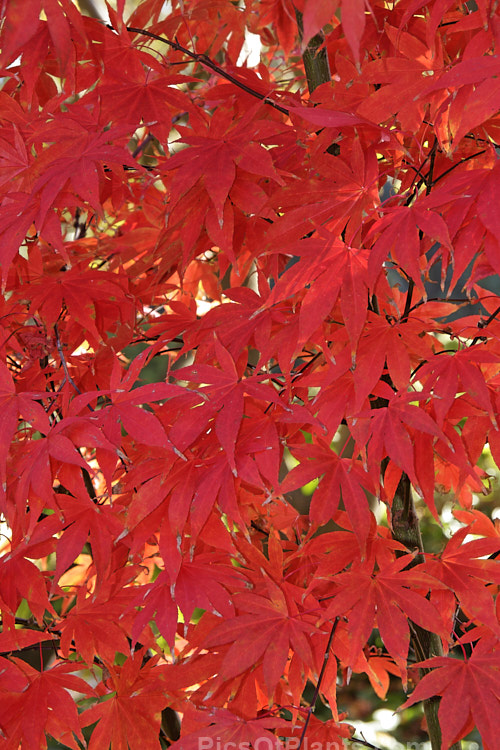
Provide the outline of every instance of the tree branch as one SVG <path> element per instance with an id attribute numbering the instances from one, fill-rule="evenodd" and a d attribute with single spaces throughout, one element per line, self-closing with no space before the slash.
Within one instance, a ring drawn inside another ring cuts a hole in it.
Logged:
<path id="1" fill-rule="evenodd" d="M 193 52 L 179 44 L 154 33 L 140 28 L 126 26 L 127 31 L 143 35 L 161 42 L 182 53 L 201 65 L 209 69 L 234 84 L 247 93 L 261 100 L 289 117 L 289 111 L 275 102 L 266 95 L 259 92 L 253 89 L 235 76 L 227 72 L 220 66 L 205 55 Z M 112 26 L 108 24 L 108 28 L 115 30 Z"/>
<path id="2" fill-rule="evenodd" d="M 78 394 L 82 393 L 81 391 L 72 378 L 69 372 L 63 349 L 62 343 L 60 337 L 57 324 L 54 324 L 54 331 L 56 339 L 56 346 L 67 381 L 68 381 Z"/>
<path id="3" fill-rule="evenodd" d="M 409 550 L 418 552 L 411 564 L 412 567 L 424 562 L 423 546 L 419 523 L 411 493 L 411 485 L 409 477 L 403 472 L 392 503 L 392 535 L 395 540 L 403 544 Z M 410 621 L 411 643 L 418 661 L 423 661 L 430 658 L 443 655 L 441 640 L 437 634 L 428 632 L 415 623 Z M 431 743 L 432 750 L 441 750 L 441 729 L 438 714 L 440 698 L 435 696 L 423 701 L 428 733 Z M 461 742 L 453 744 L 449 750 L 460 750 Z M 421 668 L 420 672 L 422 677 L 433 670 Z M 384 459 L 383 471 L 387 463 L 387 459 Z"/>
<path id="4" fill-rule="evenodd" d="M 353 737 L 348 741 L 352 744 L 357 745 L 363 745 L 363 746 L 371 749 L 372 750 L 381 750 L 381 748 L 375 745 L 374 745 L 363 738 L 364 739 L 361 739 Z"/>
<path id="5" fill-rule="evenodd" d="M 500 311 L 500 306 L 485 320 L 480 320 L 477 324 L 479 328 L 484 329 L 499 315 Z M 476 344 L 476 343 L 484 338 L 481 335 L 475 337 L 471 343 L 471 346 Z"/>
<path id="6" fill-rule="evenodd" d="M 325 39 L 322 30 L 310 39 L 302 55 L 309 92 L 311 93 L 321 84 L 331 81 L 331 75 L 327 53 L 324 43 Z M 303 38 L 303 14 L 297 10 L 295 10 L 301 43 Z"/>
<path id="7" fill-rule="evenodd" d="M 327 665 L 330 654 L 331 645 L 340 617 L 337 615 L 333 623 L 324 655 L 323 662 L 314 693 L 312 697 L 300 738 L 298 748 L 300 750 L 302 746 L 310 719 L 315 707 L 316 702 L 320 691 L 321 684 Z"/>

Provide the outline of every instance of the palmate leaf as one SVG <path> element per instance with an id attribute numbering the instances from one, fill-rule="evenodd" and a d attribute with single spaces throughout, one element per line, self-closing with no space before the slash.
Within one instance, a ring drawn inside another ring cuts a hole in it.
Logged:
<path id="1" fill-rule="evenodd" d="M 470 532 L 470 527 L 459 529 L 448 542 L 443 552 L 438 556 L 427 555 L 425 566 L 427 572 L 447 585 L 456 595 L 469 615 L 474 617 L 478 622 L 486 624 L 496 635 L 500 637 L 500 628 L 491 589 L 488 584 L 500 584 L 500 569 L 495 559 L 483 559 L 487 555 L 497 554 L 500 547 L 500 539 L 494 536 L 486 539 L 477 539 L 464 543 L 465 538 Z"/>
<path id="2" fill-rule="evenodd" d="M 442 424 L 447 413 L 460 390 L 459 385 L 460 379 L 462 389 L 467 391 L 476 403 L 490 416 L 491 420 L 495 425 L 495 418 L 485 379 L 480 367 L 484 363 L 496 363 L 496 356 L 489 352 L 471 349 L 466 349 L 447 356 L 435 357 L 426 362 L 418 376 L 432 392 L 434 399 L 434 408 L 438 424 Z"/>
<path id="3" fill-rule="evenodd" d="M 385 566 L 376 574 L 366 565 L 357 565 L 347 572 L 338 574 L 334 579 L 335 591 L 332 601 L 328 605 L 326 612 L 328 619 L 341 615 L 348 617 L 351 644 L 349 658 L 350 665 L 356 660 L 374 627 L 376 621 L 384 644 L 404 675 L 410 638 L 408 617 L 426 630 L 439 633 L 445 639 L 449 635 L 436 608 L 429 602 L 421 592 L 436 589 L 445 589 L 446 586 L 424 572 L 419 566 L 410 570 L 404 570 L 413 560 L 413 555 L 405 555 Z"/>
<path id="4" fill-rule="evenodd" d="M 190 76 L 182 75 L 165 75 L 165 65 L 140 47 L 142 39 L 135 37 L 123 27 L 119 35 L 106 28 L 102 28 L 103 42 L 99 49 L 104 70 L 104 74 L 97 88 L 100 97 L 103 115 L 114 122 L 127 122 L 131 131 L 139 127 L 142 121 L 145 126 L 153 127 L 157 137 L 166 140 L 170 132 L 172 120 L 179 111 L 194 111 L 189 95 L 176 86 L 180 84 L 187 84 L 197 80 Z"/>
<path id="5" fill-rule="evenodd" d="M 130 585 L 139 572 L 133 565 L 116 570 L 103 581 L 99 581 L 95 591 L 89 594 L 83 585 L 77 589 L 76 600 L 68 613 L 64 613 L 57 626 L 61 636 L 60 646 L 62 655 L 67 659 L 74 648 L 79 653 L 89 668 L 93 663 L 96 656 L 112 664 L 117 652 L 127 654 L 131 651 L 128 637 L 131 627 L 131 618 L 128 613 L 130 605 L 136 594 L 135 589 Z"/>
<path id="6" fill-rule="evenodd" d="M 107 169 L 114 168 L 122 169 L 122 164 L 134 169 L 141 169 L 124 148 L 116 144 L 122 141 L 128 131 L 127 126 L 123 124 L 115 125 L 108 129 L 98 123 L 89 115 L 88 108 L 79 102 L 63 116 L 46 124 L 39 132 L 35 140 L 39 145 L 40 150 L 39 159 L 35 161 L 33 169 L 36 176 L 32 190 L 34 194 L 39 194 L 41 203 L 39 220 L 43 220 L 50 207 L 57 202 L 58 196 L 67 186 L 68 181 L 74 191 L 96 211 L 102 214 L 101 193 L 103 185 L 104 163 Z"/>
<path id="7" fill-rule="evenodd" d="M 235 591 L 240 590 L 244 585 L 244 580 L 237 570 L 228 564 L 227 556 L 211 552 L 199 552 L 192 561 L 182 561 L 178 555 L 178 569 L 162 570 L 154 582 L 144 587 L 132 602 L 130 607 L 141 606 L 143 611 L 135 619 L 132 631 L 133 643 L 139 640 L 146 624 L 153 619 L 165 640 L 173 649 L 180 609 L 186 622 L 190 620 L 195 608 L 203 609 L 225 618 L 234 617 L 234 607 L 232 599 Z M 162 543 L 162 550 L 176 541 L 172 537 Z M 172 556 L 172 551 L 168 550 L 163 559 L 168 560 L 167 555 Z"/>
<path id="8" fill-rule="evenodd" d="M 72 34 L 78 35 L 84 38 L 85 34 L 81 15 L 69 0 L 63 0 L 59 3 L 54 0 L 35 0 L 28 5 L 20 0 L 14 0 L 6 9 L 6 32 L 4 36 L 7 42 L 3 47 L 0 60 L 2 65 L 10 63 L 16 56 L 21 48 L 30 43 L 35 35 L 40 31 L 40 15 L 42 7 L 47 19 L 47 26 L 60 63 L 62 73 L 64 73 L 71 54 L 72 44 Z"/>
<path id="9" fill-rule="evenodd" d="M 500 709 L 500 652 L 496 651 L 486 651 L 477 646 L 471 657 L 463 661 L 449 657 L 434 657 L 416 665 L 433 670 L 426 674 L 406 702 L 401 706 L 400 710 L 432 696 L 442 695 L 438 713 L 442 731 L 442 749 L 446 748 L 466 735 L 475 723 L 484 743 L 485 750 L 494 750 L 498 743 L 498 728 L 496 718 Z"/>
<path id="10" fill-rule="evenodd" d="M 263 741 L 278 750 L 281 744 L 272 730 L 288 727 L 288 723 L 284 720 L 274 716 L 255 718 L 242 717 L 224 708 L 213 708 L 210 710 L 196 713 L 192 718 L 196 724 L 204 724 L 201 729 L 191 732 L 174 744 L 177 750 L 198 750 L 201 742 L 228 743 L 230 747 L 247 746 L 254 743 L 258 746 Z"/>
<path id="11" fill-rule="evenodd" d="M 402 390 L 406 389 L 411 378 L 412 360 L 418 352 L 418 357 L 425 359 L 433 355 L 434 338 L 422 336 L 427 327 L 415 315 L 403 321 L 392 320 L 389 316 L 376 316 L 368 314 L 362 337 L 359 342 L 356 355 L 356 366 L 353 372 L 353 377 L 355 384 L 356 401 L 354 409 L 356 412 L 363 407 L 363 403 L 377 385 L 386 365 L 392 381 L 397 388 Z"/>
<path id="12" fill-rule="evenodd" d="M 82 329 L 82 340 L 88 339 L 96 344 L 107 334 L 100 326 L 100 311 L 105 303 L 113 308 L 113 315 L 117 321 L 133 320 L 134 307 L 127 292 L 128 281 L 125 277 L 101 271 L 90 273 L 86 264 L 62 270 L 50 279 L 33 271 L 31 282 L 33 311 L 37 310 L 42 315 L 49 325 L 56 323 L 65 308 Z"/>
<path id="13" fill-rule="evenodd" d="M 423 232 L 427 238 L 429 248 L 433 242 L 438 242 L 451 249 L 451 242 L 447 225 L 439 213 L 422 207 L 417 202 L 413 207 L 401 206 L 385 209 L 383 217 L 376 222 L 370 230 L 370 234 L 380 234 L 371 249 L 368 265 L 368 275 L 370 279 L 376 279 L 383 263 L 389 256 L 395 260 L 412 279 L 419 286 L 423 287 L 421 264 L 421 259 L 428 247 L 422 243 L 419 232 Z"/>
<path id="14" fill-rule="evenodd" d="M 422 397 L 422 393 L 394 393 L 383 380 L 374 388 L 375 394 L 387 400 L 387 406 L 360 412 L 352 419 L 352 432 L 360 449 L 364 452 L 367 445 L 368 463 L 369 470 L 373 470 L 387 454 L 409 476 L 415 487 L 419 488 L 419 484 L 415 471 L 413 431 L 434 437 L 441 437 L 448 446 L 449 441 L 429 414 L 413 402 Z"/>
<path id="15" fill-rule="evenodd" d="M 95 695 L 94 690 L 80 677 L 73 674 L 79 668 L 75 664 L 58 662 L 48 669 L 39 672 L 19 658 L 11 657 L 11 664 L 16 666 L 15 674 L 7 674 L 10 678 L 9 683 L 0 684 L 0 725 L 3 731 L 2 746 L 7 750 L 17 750 L 20 744 L 38 750 L 47 750 L 46 732 L 73 749 L 78 750 L 79 746 L 73 736 L 73 732 L 82 743 L 84 738 L 78 724 L 78 711 L 69 691 L 74 691 L 87 696 Z"/>
<path id="16" fill-rule="evenodd" d="M 0 362 L 0 477 L 4 483 L 6 479 L 6 461 L 12 439 L 17 429 L 19 417 L 23 417 L 26 421 L 31 423 L 36 430 L 45 433 L 49 432 L 50 426 L 46 412 L 38 399 L 43 397 L 43 393 L 16 392 L 15 385 L 11 374 L 5 364 Z"/>
<path id="17" fill-rule="evenodd" d="M 7 271 L 13 261 L 32 225 L 41 214 L 39 197 L 34 197 L 27 193 L 21 192 L 11 192 L 10 194 L 2 198 L 1 204 L 2 210 L 0 221 L 0 228 L 1 246 L 0 261 L 2 268 L 2 279 L 5 283 Z M 46 225 L 43 221 L 37 222 L 38 231 L 55 228 L 51 226 L 45 211 Z M 60 227 L 57 227 L 58 238 L 56 246 L 61 249 Z M 52 232 L 48 231 L 49 236 L 53 240 Z"/>
<path id="18" fill-rule="evenodd" d="M 284 272 L 263 305 L 261 310 L 268 309 L 279 302 L 296 294 L 304 288 L 304 275 L 307 267 L 307 287 L 300 311 L 299 325 L 300 337 L 299 343 L 308 339 L 326 318 L 339 298 L 341 310 L 351 342 L 353 356 L 367 316 L 367 309 L 364 301 L 368 291 L 367 267 L 368 255 L 366 250 L 352 247 L 341 241 L 332 233 L 321 228 L 319 238 L 303 239 L 296 243 L 291 243 L 288 248 L 301 257 L 299 261 Z M 285 216 L 280 225 L 280 232 L 285 232 L 289 217 Z"/>
<path id="19" fill-rule="evenodd" d="M 210 633 L 206 646 L 211 647 L 231 644 L 225 655 L 221 670 L 222 679 L 228 679 L 243 672 L 262 659 L 265 683 L 270 695 L 284 671 L 291 647 L 305 663 L 311 665 L 313 658 L 307 637 L 316 630 L 311 617 L 301 611 L 301 607 L 291 600 L 280 587 L 268 580 L 269 597 L 255 594 L 239 594 L 234 599 L 236 610 L 242 613 L 233 618 L 229 618 Z"/>
<path id="20" fill-rule="evenodd" d="M 180 140 L 189 144 L 190 148 L 179 151 L 166 161 L 162 169 L 166 172 L 175 171 L 170 188 L 170 199 L 172 208 L 194 187 L 202 194 L 208 194 L 212 206 L 207 206 L 206 220 L 209 233 L 212 225 L 214 230 L 222 230 L 225 224 L 232 221 L 232 207 L 228 199 L 232 187 L 242 171 L 264 176 L 280 185 L 284 183 L 273 163 L 272 152 L 264 149 L 258 142 L 264 135 L 283 128 L 263 122 L 260 128 L 259 121 L 252 122 L 250 115 L 261 106 L 256 104 L 237 124 L 232 124 L 228 129 L 227 118 L 223 109 L 219 107 L 208 125 L 206 135 L 186 136 Z M 236 261 L 231 245 L 224 244 L 224 251 L 228 252 L 231 262 Z M 213 237 L 214 241 L 219 243 L 219 237 Z"/>
<path id="21" fill-rule="evenodd" d="M 128 658 L 122 668 L 111 664 L 107 667 L 109 674 L 107 685 L 108 699 L 93 706 L 82 713 L 79 718 L 81 728 L 98 721 L 97 725 L 93 732 L 88 746 L 89 750 L 101 750 L 105 747 L 111 750 L 142 750 L 146 747 L 157 748 L 161 722 L 161 711 L 169 702 L 165 684 L 162 678 L 161 668 L 155 669 L 157 659 L 152 659 L 143 667 L 143 658 L 140 651 Z"/>
<path id="22" fill-rule="evenodd" d="M 55 614 L 48 596 L 48 579 L 33 561 L 50 554 L 54 551 L 56 544 L 55 534 L 61 531 L 61 522 L 55 513 L 38 521 L 30 531 L 29 525 L 30 519 L 25 521 L 25 526 L 18 525 L 14 530 L 10 544 L 4 545 L 0 559 L 0 599 L 5 628 L 16 613 L 23 598 L 29 603 L 30 609 L 39 624 L 43 624 L 46 611 L 53 615 Z"/>
<path id="23" fill-rule="evenodd" d="M 498 115 L 498 108 L 497 104 L 499 92 L 498 74 L 500 70 L 500 63 L 497 56 L 472 57 L 461 62 L 445 73 L 423 91 L 422 95 L 427 95 L 431 92 L 441 89 L 448 89 L 450 98 L 458 101 L 459 105 L 451 104 L 450 110 L 451 114 L 449 125 L 453 151 L 457 148 L 460 141 L 468 132 L 484 124 L 493 116 Z"/>
<path id="24" fill-rule="evenodd" d="M 18 458 L 18 479 L 16 483 L 14 498 L 19 507 L 24 507 L 27 495 L 32 497 L 33 507 L 36 507 L 36 498 L 52 498 L 54 480 L 61 471 L 69 472 L 72 476 L 76 485 L 80 485 L 84 492 L 81 469 L 91 472 L 90 468 L 73 442 L 64 432 L 66 424 L 62 421 L 51 426 L 46 436 L 41 437 L 37 440 L 26 442 Z"/>
<path id="25" fill-rule="evenodd" d="M 216 410 L 215 425 L 215 432 L 232 471 L 236 475 L 236 443 L 245 409 L 245 398 L 246 394 L 264 402 L 277 405 L 281 403 L 278 395 L 274 389 L 264 381 L 269 381 L 267 375 L 258 375 L 242 378 L 235 361 L 229 352 L 222 345 L 215 336 L 215 352 L 221 369 L 202 364 L 195 364 L 176 371 L 176 377 L 194 382 L 199 381 L 202 385 L 198 392 L 204 395 L 210 404 L 208 411 Z"/>
<path id="26" fill-rule="evenodd" d="M 323 476 L 312 497 L 310 512 L 311 519 L 319 525 L 326 523 L 336 514 L 341 497 L 360 546 L 364 550 L 371 526 L 372 518 L 367 498 L 363 490 L 363 485 L 368 488 L 371 486 L 370 478 L 364 473 L 359 462 L 354 462 L 350 459 L 340 458 L 324 442 L 316 446 L 308 446 L 305 450 L 308 459 L 290 471 L 281 486 L 282 492 L 288 492 L 306 484 L 316 477 Z"/>
<path id="27" fill-rule="evenodd" d="M 93 560 L 98 575 L 103 577 L 110 572 L 112 553 L 115 538 L 122 532 L 123 526 L 113 509 L 108 506 L 101 507 L 92 502 L 84 496 L 76 498 L 69 496 L 61 495 L 58 499 L 58 506 L 64 518 L 64 532 L 57 546 L 57 558 L 52 587 L 53 592 L 60 578 L 70 567 L 81 552 L 89 537 L 92 539 L 92 550 Z"/>

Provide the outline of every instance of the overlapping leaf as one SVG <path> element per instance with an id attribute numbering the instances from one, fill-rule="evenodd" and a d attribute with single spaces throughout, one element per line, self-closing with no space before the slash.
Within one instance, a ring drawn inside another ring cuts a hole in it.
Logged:
<path id="1" fill-rule="evenodd" d="M 425 675 L 402 708 L 412 705 L 417 702 L 436 695 L 442 696 L 439 707 L 439 718 L 442 731 L 442 747 L 446 748 L 466 735 L 475 723 L 479 731 L 487 749 L 492 750 L 497 742 L 497 728 L 495 718 L 500 707 L 499 693 L 500 687 L 500 653 L 496 652 L 486 652 L 477 648 L 470 658 L 463 661 L 449 657 L 437 657 L 421 662 L 419 666 L 433 669 L 430 673 Z M 460 706 L 460 711 L 456 711 L 456 706 Z"/>

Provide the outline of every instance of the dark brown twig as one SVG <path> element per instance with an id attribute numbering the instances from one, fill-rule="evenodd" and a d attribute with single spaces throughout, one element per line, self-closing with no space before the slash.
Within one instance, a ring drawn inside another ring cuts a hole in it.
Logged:
<path id="1" fill-rule="evenodd" d="M 337 615 L 333 623 L 324 655 L 323 662 L 314 693 L 309 706 L 307 710 L 307 714 L 300 738 L 298 748 L 300 750 L 302 746 L 310 719 L 315 707 L 316 702 L 320 691 L 321 684 L 328 662 L 330 654 L 330 650 L 332 642 L 340 617 Z"/>
<path id="2" fill-rule="evenodd" d="M 487 319 L 483 321 L 479 321 L 478 326 L 479 328 L 484 329 L 497 317 L 500 312 L 500 305 Z M 474 338 L 471 343 L 471 346 L 475 345 L 478 341 L 483 340 L 483 337 L 480 335 Z"/>
<path id="3" fill-rule="evenodd" d="M 458 162 L 453 165 L 446 170 L 429 183 L 429 187 L 431 188 L 452 171 L 464 163 L 472 159 L 476 158 L 486 152 L 486 148 L 484 150 L 477 152 L 466 157 L 462 159 Z"/>
<path id="4" fill-rule="evenodd" d="M 63 349 L 59 333 L 57 324 L 54 325 L 54 330 L 56 338 L 56 345 L 64 372 L 67 380 L 77 392 L 79 394 L 83 393 L 78 387 L 72 378 L 69 372 Z"/>
<path id="5" fill-rule="evenodd" d="M 224 69 L 205 55 L 193 52 L 178 43 L 146 30 L 134 27 L 127 27 L 127 31 L 143 35 L 161 42 L 168 45 L 173 49 L 184 54 L 199 64 L 211 70 L 240 88 L 250 95 L 255 97 L 268 104 L 282 113 L 289 116 L 289 111 L 275 102 L 266 95 L 259 92 L 253 89 L 238 78 L 224 70 Z M 115 30 L 112 26 L 108 25 L 108 28 Z"/>
<path id="6" fill-rule="evenodd" d="M 349 740 L 350 744 L 355 744 L 362 745 L 373 750 L 382 750 L 381 748 L 371 743 L 363 738 L 364 739 L 354 738 L 354 737 Z"/>

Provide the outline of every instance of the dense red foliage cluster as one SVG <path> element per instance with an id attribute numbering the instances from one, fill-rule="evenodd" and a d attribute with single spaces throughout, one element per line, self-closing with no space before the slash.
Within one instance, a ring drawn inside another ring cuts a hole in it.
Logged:
<path id="1" fill-rule="evenodd" d="M 123 0 L 109 10 L 109 24 L 83 15 L 71 0 L 6 0 L 1 31 L 0 252 L 3 293 L 0 314 L 0 508 L 3 518 L 0 546 L 0 748 L 7 750 L 47 748 L 47 734 L 73 750 L 159 749 L 161 712 L 168 707 L 180 713 L 182 750 L 267 739 L 272 744 L 300 737 L 341 745 L 353 732 L 337 709 L 337 692 L 352 673 L 366 673 L 379 697 L 386 694 L 390 674 L 400 675 L 413 703 L 442 695 L 432 746 L 447 748 L 477 726 L 486 750 L 497 749 L 500 681 L 499 528 L 472 504 L 488 483 L 479 461 L 486 442 L 500 465 L 500 300 L 490 282 L 500 271 L 500 58 L 500 20 L 493 0 L 261 0 L 144 0 L 125 18 Z M 435 487 L 453 494 L 457 529 L 438 555 L 422 550 L 414 504 L 420 497 L 439 524 Z M 321 723 L 302 700 L 308 680 L 331 711 L 332 718 Z M 316 480 L 307 516 L 290 504 L 291 493 Z M 261 37 L 261 64 L 250 69 L 243 54 L 250 32 Z M 21 658 L 36 644 L 53 658 L 39 670 Z M 407 666 L 423 661 L 424 675 L 412 693 Z"/>

